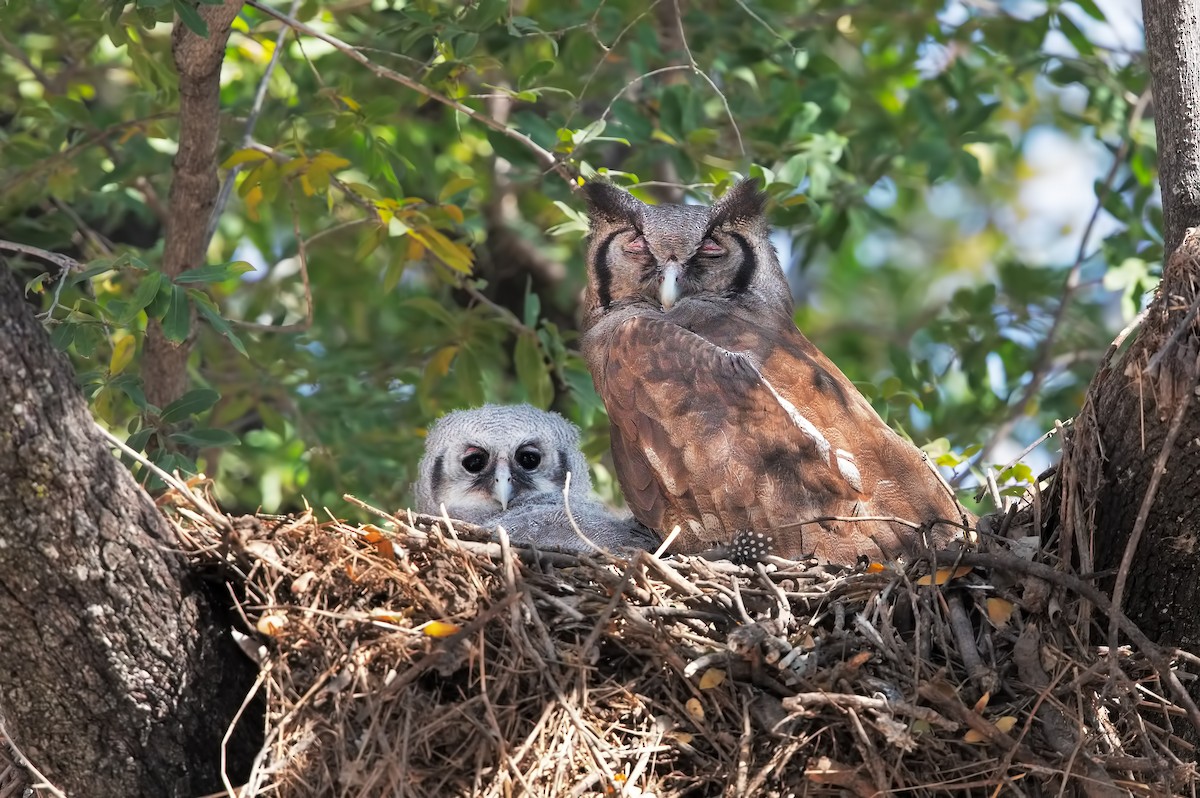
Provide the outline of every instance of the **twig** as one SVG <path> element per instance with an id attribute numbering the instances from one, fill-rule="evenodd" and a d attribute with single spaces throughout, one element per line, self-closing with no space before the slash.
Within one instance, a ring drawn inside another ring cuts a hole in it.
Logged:
<path id="1" fill-rule="evenodd" d="M 1173 451 L 1182 423 L 1194 395 L 1192 388 L 1200 371 L 1200 355 L 1194 362 L 1189 375 L 1188 390 L 1183 391 L 1160 451 L 1156 459 L 1146 491 L 1142 501 L 1132 530 L 1126 543 L 1112 591 L 1112 606 L 1114 610 L 1109 619 L 1109 646 L 1114 652 L 1118 645 L 1118 615 L 1124 596 L 1127 579 L 1163 475 L 1166 471 L 1166 463 Z M 1113 657 L 1113 667 L 1117 668 L 1117 659 Z M 1183 326 L 1190 325 L 1190 315 Z"/>
<path id="2" fill-rule="evenodd" d="M 132 120 L 117 123 L 88 135 L 69 147 L 34 163 L 29 170 L 19 174 L 0 188 L 0 196 L 8 196 L 19 187 L 50 167 L 61 161 L 68 160 L 83 150 L 116 134 L 131 128 L 143 127 L 152 122 L 176 116 L 174 111 L 167 111 Z"/>
<path id="3" fill-rule="evenodd" d="M 59 267 L 62 276 L 71 271 L 83 271 L 84 265 L 68 256 L 53 252 L 29 245 L 0 239 L 0 250 L 8 251 L 23 254 L 49 262 Z"/>
<path id="4" fill-rule="evenodd" d="M 1183 334 L 1189 329 L 1200 311 L 1200 293 L 1193 300 L 1187 314 L 1181 321 L 1168 339 L 1149 361 L 1142 373 L 1151 376 L 1157 376 L 1162 361 L 1178 343 Z"/>
<path id="5" fill-rule="evenodd" d="M 558 163 L 552 154 L 523 133 L 507 126 L 478 111 L 433 90 L 415 79 L 372 61 L 357 48 L 333 36 L 317 30 L 289 15 L 271 8 L 259 0 L 246 0 L 246 4 L 276 19 L 295 30 L 318 39 L 332 46 L 379 77 L 398 83 L 423 96 L 453 109 L 481 124 L 521 144 L 532 153 L 543 166 L 556 172 L 573 189 L 577 188 L 573 174 L 562 164 Z"/>
<path id="6" fill-rule="evenodd" d="M 645 80 L 658 75 L 679 71 L 692 71 L 692 65 L 677 64 L 655 69 L 640 75 L 627 83 L 612 97 L 599 118 L 602 121 L 607 119 L 610 114 L 615 103 L 631 89 Z"/>
<path id="7" fill-rule="evenodd" d="M 936 558 L 939 563 L 973 565 L 1002 570 L 1010 570 L 1036 577 L 1066 588 L 1081 596 L 1111 618 L 1115 618 L 1118 626 L 1145 655 L 1154 668 L 1163 684 L 1170 688 L 1176 699 L 1182 705 L 1195 728 L 1200 732 L 1200 710 L 1171 668 L 1168 653 L 1152 640 L 1130 619 L 1126 616 L 1096 587 L 1073 575 L 1060 571 L 1046 564 L 1026 560 L 1006 552 L 977 553 L 973 552 L 936 552 Z"/>
<path id="8" fill-rule="evenodd" d="M 94 427 L 115 447 L 151 471 L 166 484 L 190 501 L 210 523 L 225 532 L 232 532 L 233 528 L 228 518 L 216 510 L 205 500 L 192 491 L 186 483 L 170 474 L 130 447 L 98 423 Z"/>
<path id="9" fill-rule="evenodd" d="M 279 60 L 285 39 L 291 29 L 286 25 L 281 28 L 277 35 L 271 57 L 258 84 L 250 112 L 247 118 L 241 144 L 242 150 L 251 144 L 255 127 L 263 108 L 270 79 Z M 206 248 L 215 233 L 220 218 L 231 194 L 237 174 L 242 170 L 244 164 L 238 163 L 231 169 L 220 189 L 209 219 L 205 236 Z M 294 16 L 301 4 L 301 0 L 292 0 L 288 16 Z"/>
<path id="10" fill-rule="evenodd" d="M 240 327 L 248 329 L 274 333 L 285 333 L 304 332 L 311 328 L 314 317 L 314 304 L 310 282 L 306 243 L 299 226 L 299 219 L 293 195 L 289 195 L 289 202 L 292 218 L 292 225 L 298 248 L 298 258 L 305 299 L 305 318 L 301 321 L 286 325 L 275 325 L 237 320 L 233 322 Z"/>
<path id="11" fill-rule="evenodd" d="M 21 751 L 17 746 L 7 730 L 5 718 L 0 714 L 0 745 L 4 745 L 11 751 L 15 764 L 26 770 L 35 778 L 36 782 L 27 786 L 34 790 L 46 790 L 55 798 L 67 798 L 66 794 L 54 786 L 46 777 Z"/>
<path id="12" fill-rule="evenodd" d="M 1051 351 L 1065 319 L 1066 311 L 1079 287 L 1080 272 L 1088 259 L 1087 250 L 1089 240 L 1102 212 L 1104 200 L 1111 188 L 1128 152 L 1134 128 L 1138 125 L 1151 99 L 1150 89 L 1148 87 L 1139 97 L 1130 115 L 1127 127 L 1128 133 L 1113 157 L 1113 161 L 1097 192 L 1097 200 L 1082 235 L 1075 259 L 1070 269 L 1049 330 L 1042 341 L 1031 369 L 1031 379 L 1017 401 L 1009 406 L 1007 416 L 997 427 L 975 458 L 976 463 L 984 463 L 1022 415 L 1027 404 L 1037 394 L 1047 377 L 1052 360 Z M 965 469 L 952 480 L 957 484 L 970 470 Z"/>
<path id="13" fill-rule="evenodd" d="M 745 158 L 746 152 L 740 129 L 729 105 L 727 97 L 716 84 L 698 65 L 688 44 L 678 0 L 673 0 L 676 20 L 679 28 L 680 40 L 683 46 L 693 73 L 701 77 L 712 89 L 721 101 L 736 137 L 740 154 Z"/>

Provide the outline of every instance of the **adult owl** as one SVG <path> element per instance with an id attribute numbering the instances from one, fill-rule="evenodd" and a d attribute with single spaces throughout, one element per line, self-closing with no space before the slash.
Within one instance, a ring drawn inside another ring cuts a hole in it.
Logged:
<path id="1" fill-rule="evenodd" d="M 586 552 L 592 549 L 588 541 L 602 548 L 655 548 L 659 541 L 633 519 L 616 517 L 592 496 L 588 467 L 581 450 L 578 430 L 561 416 L 526 405 L 487 405 L 474 409 L 451 412 L 437 421 L 428 433 L 415 489 L 418 511 L 440 516 L 443 505 L 448 516 L 486 527 L 503 526 L 514 542 Z M 569 519 L 563 493 L 567 472 L 571 473 Z M 585 541 L 575 531 L 575 525 L 587 537 Z"/>
<path id="2" fill-rule="evenodd" d="M 753 180 L 740 182 L 712 205 L 648 205 L 609 183 L 594 180 L 584 186 L 590 218 L 582 350 L 610 418 L 614 465 L 626 499 L 637 520 L 662 534 L 682 528 L 676 551 L 690 553 L 726 543 L 734 560 L 753 561 L 767 554 L 793 558 L 813 554 L 825 561 L 852 563 L 859 555 L 888 559 L 914 550 L 921 541 L 916 529 L 886 519 L 898 518 L 924 525 L 932 544 L 943 545 L 970 519 L 921 452 L 890 429 L 842 372 L 795 327 L 791 292 L 769 237 L 764 195 Z"/>

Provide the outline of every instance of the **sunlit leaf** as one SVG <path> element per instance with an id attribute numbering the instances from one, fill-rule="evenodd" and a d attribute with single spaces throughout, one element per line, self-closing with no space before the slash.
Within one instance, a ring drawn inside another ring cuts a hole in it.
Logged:
<path id="1" fill-rule="evenodd" d="M 437 638 L 449 637 L 460 632 L 462 628 L 457 625 L 452 623 L 439 621 L 434 620 L 427 623 L 421 627 L 421 631 L 427 636 Z"/>
<path id="2" fill-rule="evenodd" d="M 942 585 L 950 581 L 972 573 L 973 568 L 969 566 L 961 566 L 957 568 L 946 567 L 938 568 L 935 574 L 931 574 L 920 577 L 915 584 L 926 586 L 934 584 L 938 585 Z"/>
<path id="3" fill-rule="evenodd" d="M 164 423 L 172 423 L 201 413 L 212 407 L 220 399 L 220 394 L 215 390 L 204 388 L 199 388 L 190 391 L 164 408 L 159 419 Z"/>
<path id="4" fill-rule="evenodd" d="M 109 373 L 114 376 L 120 374 L 132 361 L 136 348 L 136 338 L 132 335 L 126 335 L 117 340 L 113 348 L 109 366 Z"/>

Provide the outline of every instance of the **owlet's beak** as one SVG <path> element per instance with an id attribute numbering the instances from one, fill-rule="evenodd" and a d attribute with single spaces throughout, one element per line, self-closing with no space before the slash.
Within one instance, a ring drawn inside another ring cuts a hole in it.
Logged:
<path id="1" fill-rule="evenodd" d="M 510 467 L 506 459 L 500 459 L 495 466 L 494 478 L 493 495 L 501 505 L 502 510 L 506 510 L 513 494 L 513 484 Z"/>
<path id="2" fill-rule="evenodd" d="M 660 276 L 660 286 L 659 297 L 663 310 L 668 310 L 679 300 L 681 289 L 681 265 L 674 262 L 669 262 L 664 266 Z"/>

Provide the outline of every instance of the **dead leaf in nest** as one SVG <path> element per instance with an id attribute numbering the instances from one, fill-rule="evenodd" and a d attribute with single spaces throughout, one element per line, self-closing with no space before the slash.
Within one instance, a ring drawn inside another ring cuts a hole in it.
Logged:
<path id="1" fill-rule="evenodd" d="M 858 670 L 872 658 L 871 652 L 867 651 L 863 651 L 853 656 L 846 664 L 849 669 Z"/>
<path id="2" fill-rule="evenodd" d="M 308 592 L 316 578 L 317 574 L 313 571 L 308 571 L 295 579 L 290 588 L 291 592 L 295 595 L 303 594 Z"/>
<path id="3" fill-rule="evenodd" d="M 946 567 L 937 569 L 935 574 L 926 575 L 918 579 L 916 584 L 922 586 L 928 586 L 932 584 L 942 585 L 952 580 L 967 575 L 973 571 L 973 567 L 969 566 L 961 566 L 957 568 L 952 568 Z"/>
<path id="4" fill-rule="evenodd" d="M 703 706 L 699 700 L 693 697 L 687 700 L 685 706 L 688 713 L 694 720 L 703 721 L 705 717 L 705 712 Z"/>
<path id="5" fill-rule="evenodd" d="M 1015 606 L 1012 602 L 1005 599 L 992 597 L 987 599 L 987 611 L 989 619 L 994 626 L 1001 627 L 1007 625 L 1013 613 Z"/>
<path id="6" fill-rule="evenodd" d="M 398 612 L 387 610 L 378 609 L 370 611 L 369 616 L 370 620 L 400 625 L 407 617 L 407 613 L 403 611 Z M 426 634 L 430 634 L 426 628 Z M 429 635 L 432 636 L 440 636 L 438 635 Z"/>
<path id="7" fill-rule="evenodd" d="M 999 732 L 1006 734 L 1016 725 L 1017 718 L 1013 716 L 1003 716 L 992 722 L 992 726 L 996 728 Z M 982 733 L 974 729 L 970 729 L 963 735 L 963 741 L 972 744 L 978 744 L 986 742 L 988 738 Z"/>
<path id="8" fill-rule="evenodd" d="M 975 704 L 972 710 L 977 714 L 982 714 L 984 709 L 986 708 L 990 699 L 990 692 L 985 692 Z"/>
<path id="9" fill-rule="evenodd" d="M 257 621 L 256 627 L 259 632 L 267 636 L 274 637 L 278 635 L 288 624 L 288 620 L 285 615 L 277 613 L 272 613 L 263 616 Z"/>
<path id="10" fill-rule="evenodd" d="M 866 573 L 873 573 L 871 574 L 880 573 L 886 571 L 887 567 L 880 563 L 871 562 L 865 569 Z"/>
<path id="11" fill-rule="evenodd" d="M 716 687 L 723 683 L 726 677 L 726 672 L 718 668 L 710 668 L 705 671 L 700 680 L 699 684 L 700 690 L 708 690 Z"/>
<path id="12" fill-rule="evenodd" d="M 245 543 L 245 549 L 260 560 L 278 569 L 284 569 L 283 561 L 275 547 L 270 541 L 262 540 L 250 540 Z"/>
<path id="13" fill-rule="evenodd" d="M 391 539 L 379 528 L 370 524 L 366 524 L 359 531 L 360 538 L 374 547 L 379 555 L 388 560 L 394 562 L 396 559 L 394 547 Z"/>
<path id="14" fill-rule="evenodd" d="M 448 637 L 458 633 L 462 628 L 457 625 L 452 623 L 439 621 L 430 621 L 421 627 L 421 631 L 429 637 L 440 638 Z"/>
<path id="15" fill-rule="evenodd" d="M 694 738 L 694 735 L 690 733 L 682 731 L 673 731 L 665 735 L 668 737 L 684 745 L 690 745 Z"/>

